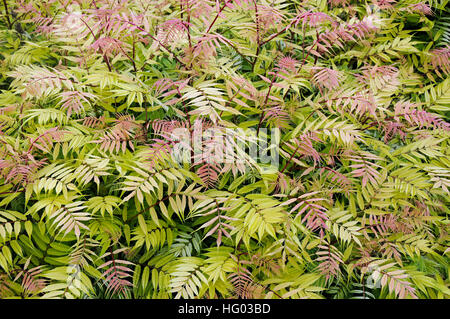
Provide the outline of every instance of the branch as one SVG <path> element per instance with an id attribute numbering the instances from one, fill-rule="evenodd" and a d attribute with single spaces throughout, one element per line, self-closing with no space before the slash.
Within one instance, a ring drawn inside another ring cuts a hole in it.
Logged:
<path id="1" fill-rule="evenodd" d="M 8 8 L 6 0 L 3 0 L 3 2 L 5 9 L 5 13 L 8 25 L 8 28 L 11 29 L 12 27 L 12 26 L 11 22 Z"/>

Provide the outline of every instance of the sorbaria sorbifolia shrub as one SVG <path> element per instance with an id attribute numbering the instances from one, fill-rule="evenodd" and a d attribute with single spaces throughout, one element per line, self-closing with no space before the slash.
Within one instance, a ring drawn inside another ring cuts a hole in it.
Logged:
<path id="1" fill-rule="evenodd" d="M 0 298 L 449 298 L 449 188 L 450 22 L 447 0 L 127 0 L 2 0 L 0 28 Z"/>

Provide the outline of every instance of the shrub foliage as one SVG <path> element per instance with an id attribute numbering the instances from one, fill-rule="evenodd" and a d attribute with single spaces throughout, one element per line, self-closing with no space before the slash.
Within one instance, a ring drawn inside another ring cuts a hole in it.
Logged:
<path id="1" fill-rule="evenodd" d="M 208 0 L 1 0 L 0 47 L 0 298 L 449 298 L 449 261 L 448 210 L 450 179 L 448 108 L 450 104 L 450 27 L 446 0 Z M 216 155 L 230 149 L 204 136 L 211 127 L 234 140 L 244 139 L 248 148 L 264 139 L 280 157 L 276 166 L 239 151 L 227 153 L 229 161 L 218 161 Z M 183 162 L 172 156 L 181 143 L 174 134 L 180 128 L 188 132 L 188 141 L 199 140 L 204 152 L 189 151 Z"/>

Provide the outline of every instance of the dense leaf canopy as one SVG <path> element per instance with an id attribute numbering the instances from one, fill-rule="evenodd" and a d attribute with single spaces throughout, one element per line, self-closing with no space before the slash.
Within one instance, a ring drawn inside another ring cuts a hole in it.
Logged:
<path id="1" fill-rule="evenodd" d="M 1 0 L 0 33 L 0 298 L 449 298 L 449 188 L 450 24 L 447 0 L 123 0 Z"/>

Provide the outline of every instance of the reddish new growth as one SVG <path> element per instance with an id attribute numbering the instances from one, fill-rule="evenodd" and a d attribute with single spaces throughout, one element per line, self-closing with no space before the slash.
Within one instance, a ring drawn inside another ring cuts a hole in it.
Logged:
<path id="1" fill-rule="evenodd" d="M 357 74 L 355 75 L 361 83 L 366 84 L 371 84 L 377 88 L 378 90 L 395 89 L 400 83 L 398 79 L 399 73 L 398 68 L 391 66 L 373 66 L 367 65 L 361 68 L 361 75 Z"/>
<path id="2" fill-rule="evenodd" d="M 411 4 L 407 7 L 410 12 L 415 12 L 430 16 L 434 15 L 434 13 L 430 6 L 428 4 L 420 2 L 420 3 L 415 4 Z"/>
<path id="3" fill-rule="evenodd" d="M 220 44 L 224 44 L 226 46 L 234 46 L 236 45 L 223 36 L 219 34 L 208 34 L 204 36 L 199 38 L 198 39 L 198 43 L 194 46 L 192 54 L 193 54 L 193 58 L 200 58 L 200 61 L 206 61 L 212 57 L 217 56 L 217 50 L 220 46 Z M 189 53 L 191 49 L 187 47 L 186 52 Z"/>
<path id="4" fill-rule="evenodd" d="M 304 158 L 309 158 L 313 160 L 315 165 L 320 162 L 321 158 L 320 153 L 313 147 L 313 142 L 322 142 L 315 132 L 309 132 L 302 135 L 297 138 L 292 139 L 292 143 L 288 142 L 287 141 L 286 146 L 292 151 L 290 160 L 294 160 L 296 155 L 301 158 L 306 157 Z"/>
<path id="5" fill-rule="evenodd" d="M 372 20 L 365 20 L 367 21 L 362 21 L 352 24 L 342 25 L 332 30 L 319 34 L 317 42 L 317 47 L 320 53 L 331 53 L 330 51 L 333 47 L 337 47 L 343 49 L 345 43 L 351 41 L 356 42 L 362 39 L 373 32 L 378 29 L 373 25 Z"/>
<path id="6" fill-rule="evenodd" d="M 394 8 L 393 4 L 397 3 L 396 2 L 396 0 L 373 0 L 374 3 L 382 10 L 393 10 Z"/>
<path id="7" fill-rule="evenodd" d="M 31 259 L 28 259 L 25 263 L 23 269 L 20 270 L 14 278 L 14 282 L 17 282 L 21 278 L 20 284 L 26 295 L 32 295 L 42 290 L 47 284 L 47 280 L 43 278 L 39 278 L 39 277 L 43 270 L 43 266 L 39 266 L 28 269 Z"/>
<path id="8" fill-rule="evenodd" d="M 91 46 L 91 47 L 95 52 L 99 51 L 103 54 L 117 54 L 123 51 L 122 47 L 125 45 L 121 42 L 121 41 L 111 37 L 104 37 L 97 39 Z"/>
<path id="9" fill-rule="evenodd" d="M 274 67 L 275 74 L 274 72 L 268 72 L 268 74 L 270 74 L 285 80 L 288 80 L 288 77 L 297 73 L 297 66 L 299 62 L 299 61 L 289 56 L 285 56 L 277 60 L 276 67 Z"/>
<path id="10" fill-rule="evenodd" d="M 88 93 L 77 91 L 68 91 L 61 93 L 62 98 L 60 104 L 61 102 L 61 109 L 66 110 L 68 118 L 73 112 L 78 114 L 84 111 L 85 105 L 90 105 L 89 99 L 95 99 L 95 95 Z"/>
<path id="11" fill-rule="evenodd" d="M 181 90 L 188 84 L 189 78 L 183 81 L 174 81 L 170 79 L 166 78 L 160 78 L 153 84 L 152 88 L 156 97 L 171 97 L 173 98 L 165 102 L 166 105 L 173 105 L 181 101 Z M 173 97 L 174 95 L 179 97 Z"/>
<path id="12" fill-rule="evenodd" d="M 269 123 L 275 127 L 282 128 L 288 128 L 289 126 L 289 116 L 287 112 L 279 106 L 269 108 L 265 110 L 265 114 L 263 120 L 263 122 L 267 120 Z"/>
<path id="13" fill-rule="evenodd" d="M 202 20 L 204 24 L 209 23 L 209 18 L 213 15 L 215 2 L 208 0 L 196 1 L 198 0 L 181 0 L 182 6 L 188 15 L 192 18 L 197 18 Z"/>
<path id="14" fill-rule="evenodd" d="M 407 134 L 406 135 L 405 129 L 405 125 L 401 123 L 394 121 L 385 120 L 379 123 L 379 127 L 383 129 L 385 135 L 384 136 L 384 142 L 387 143 L 393 138 L 397 135 L 403 140 L 404 140 Z"/>
<path id="15" fill-rule="evenodd" d="M 283 13 L 279 10 L 271 6 L 257 5 L 257 10 L 256 17 L 261 36 L 265 34 L 269 30 L 272 28 L 276 28 L 278 31 L 282 28 L 285 18 Z M 261 40 L 263 39 L 258 39 Z"/>
<path id="16" fill-rule="evenodd" d="M 394 109 L 394 119 L 399 122 L 401 117 L 405 119 L 410 126 L 417 126 L 421 128 L 427 128 L 431 127 L 437 129 L 442 129 L 446 131 L 450 131 L 450 124 L 440 118 L 435 114 L 430 113 L 422 110 L 418 110 L 416 104 L 410 102 L 404 101 L 400 101 L 395 104 Z"/>
<path id="17" fill-rule="evenodd" d="M 338 252 L 340 251 L 335 247 L 329 244 L 327 246 L 323 245 L 319 245 L 318 248 L 321 249 L 317 252 L 318 258 L 315 260 L 319 262 L 318 268 L 325 277 L 326 283 L 331 278 L 337 277 L 340 273 L 340 269 L 339 264 L 344 263 L 342 253 Z"/>
<path id="18" fill-rule="evenodd" d="M 447 46 L 443 48 L 435 49 L 430 52 L 431 56 L 431 61 L 434 71 L 435 71 L 440 75 L 438 70 L 440 69 L 441 71 L 442 72 L 446 75 L 450 74 L 450 45 L 447 45 Z"/>
<path id="19" fill-rule="evenodd" d="M 115 120 L 116 124 L 108 131 L 105 131 L 103 136 L 98 139 L 94 143 L 100 144 L 100 150 L 107 152 L 113 153 L 117 153 L 120 151 L 125 152 L 128 145 L 133 151 L 134 149 L 133 140 L 135 136 L 134 132 L 139 126 L 135 121 L 133 117 L 128 115 L 119 115 L 117 120 Z"/>
<path id="20" fill-rule="evenodd" d="M 340 6 L 344 6 L 344 7 L 348 5 L 349 0 L 328 0 L 328 2 L 331 6 L 336 7 Z"/>
<path id="21" fill-rule="evenodd" d="M 2 159 L 0 159 L 0 173 L 7 183 L 19 184 L 26 185 L 33 181 L 33 175 L 39 168 L 43 166 L 46 161 L 45 159 L 41 160 L 36 160 L 33 155 L 27 152 L 18 153 L 11 149 L 9 155 L 1 154 Z"/>
<path id="22" fill-rule="evenodd" d="M 295 213 L 294 219 L 298 217 L 302 217 L 301 221 L 309 230 L 314 231 L 319 230 L 319 234 L 321 238 L 323 238 L 325 229 L 329 229 L 325 222 L 329 219 L 327 212 L 327 210 L 322 204 L 328 200 L 322 197 L 316 197 L 319 192 L 315 191 L 315 192 L 306 193 L 297 197 L 292 198 L 284 202 L 281 206 L 288 205 L 295 203 L 297 204 L 289 211 L 290 214 Z"/>
<path id="23" fill-rule="evenodd" d="M 180 41 L 186 37 L 188 30 L 188 23 L 185 22 L 179 19 L 171 19 L 173 20 L 168 20 L 158 26 L 157 29 L 156 39 L 161 43 L 165 45 L 171 45 Z M 153 45 L 158 46 L 158 42 L 154 42 Z"/>
<path id="24" fill-rule="evenodd" d="M 339 80 L 341 76 L 339 72 L 339 71 L 324 67 L 313 67 L 312 70 L 314 74 L 312 79 L 313 83 L 319 87 L 319 89 L 326 88 L 330 90 L 331 90 L 338 87 L 339 85 Z"/>

